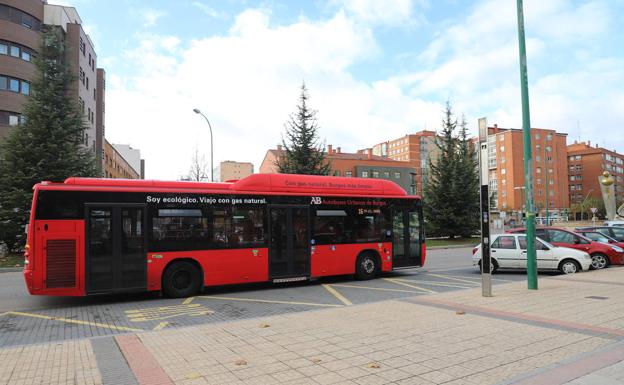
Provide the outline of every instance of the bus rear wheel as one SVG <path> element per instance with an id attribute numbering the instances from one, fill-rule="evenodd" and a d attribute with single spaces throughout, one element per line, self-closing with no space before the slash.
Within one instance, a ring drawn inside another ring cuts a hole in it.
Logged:
<path id="1" fill-rule="evenodd" d="M 379 268 L 378 264 L 378 260 L 374 254 L 370 253 L 366 253 L 359 256 L 356 263 L 356 278 L 362 280 L 367 280 L 371 279 L 375 277 Z"/>
<path id="2" fill-rule="evenodd" d="M 168 297 L 177 298 L 188 297 L 197 294 L 201 285 L 201 274 L 198 268 L 193 264 L 187 261 L 179 261 L 172 264 L 166 269 L 163 278 L 163 291 Z"/>

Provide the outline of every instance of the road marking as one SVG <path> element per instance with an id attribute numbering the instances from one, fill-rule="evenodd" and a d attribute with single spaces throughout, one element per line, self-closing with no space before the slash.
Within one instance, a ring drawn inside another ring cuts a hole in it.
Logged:
<path id="1" fill-rule="evenodd" d="M 195 297 L 190 297 L 188 298 L 187 298 L 181 303 L 185 305 L 191 304 L 194 298 Z"/>
<path id="2" fill-rule="evenodd" d="M 181 305 L 168 306 L 131 310 L 125 311 L 127 317 L 133 322 L 141 322 L 167 319 L 186 315 L 187 316 L 197 316 L 206 315 L 214 313 L 212 310 L 199 304 L 179 304 Z"/>
<path id="3" fill-rule="evenodd" d="M 384 280 L 395 283 L 396 284 L 414 288 L 421 291 L 421 292 L 430 293 L 436 293 L 438 292 L 429 289 L 414 285 L 399 281 L 395 279 L 389 278 L 383 278 Z"/>
<path id="4" fill-rule="evenodd" d="M 455 281 L 468 283 L 473 284 L 477 283 L 477 281 L 473 281 L 463 278 L 457 278 L 452 276 L 437 274 L 428 274 L 431 276 L 437 277 L 449 280 Z"/>
<path id="5" fill-rule="evenodd" d="M 230 297 L 214 296 L 199 296 L 198 298 L 225 300 L 239 301 L 248 302 L 253 302 L 268 303 L 279 304 L 302 305 L 310 306 L 327 307 L 341 307 L 344 305 L 332 304 L 322 304 L 318 303 L 298 302 L 286 301 L 272 300 L 268 300 L 245 298 Z"/>
<path id="6" fill-rule="evenodd" d="M 42 319 L 82 325 L 86 325 L 93 326 L 115 330 L 126 331 L 133 331 L 137 332 L 144 331 L 143 329 L 128 327 L 105 324 L 101 323 L 70 319 L 59 317 L 55 317 L 38 314 L 21 312 L 15 311 L 11 311 L 6 314 L 10 314 Z"/>
<path id="7" fill-rule="evenodd" d="M 166 322 L 161 322 L 155 327 L 152 330 L 156 331 L 164 329 L 165 327 L 169 325 L 169 322 L 165 321 Z"/>
<path id="8" fill-rule="evenodd" d="M 397 292 L 414 293 L 420 293 L 420 291 L 409 290 L 397 289 L 383 288 L 364 286 L 355 285 L 341 284 L 330 284 L 333 286 L 349 288 L 364 289 L 372 290 L 385 291 Z"/>
<path id="9" fill-rule="evenodd" d="M 461 283 L 454 284 L 441 282 L 437 281 L 415 280 L 403 279 L 397 278 L 393 278 L 402 282 L 415 283 L 438 286 L 458 288 L 465 289 L 477 287 L 479 286 L 476 282 L 472 285 L 465 284 Z"/>
<path id="10" fill-rule="evenodd" d="M 350 306 L 354 304 L 346 298 L 334 288 L 327 284 L 322 284 L 323 287 L 328 291 L 335 297 L 345 305 Z"/>
<path id="11" fill-rule="evenodd" d="M 476 277 L 472 277 L 456 276 L 450 275 L 434 274 L 428 273 L 428 275 L 434 276 L 442 278 L 460 281 L 472 283 L 480 283 L 482 278 L 480 277 L 482 276 Z M 497 278 L 492 278 L 492 280 L 508 282 L 517 282 L 517 281 L 505 279 Z M 470 280 L 476 280 L 474 281 L 468 281 Z"/>

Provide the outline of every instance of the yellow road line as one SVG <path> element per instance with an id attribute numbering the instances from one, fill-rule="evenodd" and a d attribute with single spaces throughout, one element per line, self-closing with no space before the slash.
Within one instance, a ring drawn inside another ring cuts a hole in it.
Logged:
<path id="1" fill-rule="evenodd" d="M 131 322 L 142 322 L 149 321 L 166 319 L 183 316 L 195 316 L 206 315 L 214 313 L 213 311 L 209 310 L 201 310 L 203 311 L 191 312 L 187 312 L 181 313 L 162 316 L 149 316 L 141 317 L 143 316 L 135 317 L 129 317 Z"/>
<path id="2" fill-rule="evenodd" d="M 210 299 L 238 301 L 249 302 L 271 303 L 278 304 L 303 305 L 311 306 L 328 307 L 340 307 L 344 305 L 330 304 L 311 303 L 305 302 L 295 302 L 287 301 L 271 300 L 267 300 L 244 298 L 229 297 L 215 296 L 199 296 L 198 298 Z"/>
<path id="3" fill-rule="evenodd" d="M 384 280 L 395 283 L 396 284 L 414 288 L 423 292 L 428 293 L 436 293 L 438 292 L 429 289 L 418 286 L 393 279 L 389 278 L 383 278 Z"/>
<path id="4" fill-rule="evenodd" d="M 5 313 L 0 313 L 0 317 L 6 315 L 10 314 L 12 312 L 3 312 Z"/>
<path id="5" fill-rule="evenodd" d="M 159 323 L 156 327 L 155 326 L 152 330 L 156 331 L 161 330 L 170 324 L 168 323 L 170 322 L 165 322 L 167 321 Z"/>
<path id="6" fill-rule="evenodd" d="M 147 308 L 139 309 L 127 310 L 124 312 L 128 314 L 137 313 L 157 313 L 170 312 L 184 310 L 191 310 L 194 308 L 201 307 L 201 304 L 191 304 L 187 305 L 179 305 L 160 307 Z"/>
<path id="7" fill-rule="evenodd" d="M 460 288 L 464 289 L 477 287 L 480 285 L 476 283 L 472 285 L 469 285 L 461 283 L 453 284 L 435 281 L 419 280 L 411 280 L 407 279 L 393 278 L 399 281 L 411 283 L 416 283 L 430 285 L 447 287 Z"/>
<path id="8" fill-rule="evenodd" d="M 345 305 L 350 306 L 354 304 L 350 301 L 335 289 L 329 285 L 327 284 L 322 284 L 323 287 L 328 291 L 335 297 Z"/>
<path id="9" fill-rule="evenodd" d="M 194 297 L 188 297 L 190 298 L 186 298 L 182 303 L 182 304 L 187 305 L 191 304 L 192 300 L 193 302 Z"/>
<path id="10" fill-rule="evenodd" d="M 143 331 L 143 329 L 112 325 L 95 322 L 84 321 L 64 318 L 60 317 L 53 317 L 44 315 L 22 312 L 12 311 L 7 313 L 10 314 L 24 316 L 62 322 L 82 325 L 86 325 L 93 326 L 115 330 L 126 331 Z"/>
<path id="11" fill-rule="evenodd" d="M 333 286 L 349 288 L 364 289 L 373 290 L 384 291 L 397 292 L 416 293 L 420 293 L 420 291 L 409 290 L 397 289 L 383 288 L 364 286 L 355 285 L 343 284 L 330 284 Z"/>

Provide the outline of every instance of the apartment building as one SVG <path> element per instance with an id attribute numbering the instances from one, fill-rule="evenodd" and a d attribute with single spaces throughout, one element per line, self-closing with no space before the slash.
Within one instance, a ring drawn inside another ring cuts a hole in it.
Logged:
<path id="1" fill-rule="evenodd" d="M 76 76 L 77 80 L 69 91 L 71 97 L 75 99 L 85 118 L 86 129 L 84 139 L 84 146 L 92 149 L 104 166 L 104 120 L 98 116 L 98 109 L 104 106 L 103 70 L 98 74 L 97 57 L 93 43 L 82 27 L 82 22 L 76 8 L 50 4 L 42 0 L 0 0 L 0 142 L 6 137 L 10 130 L 17 128 L 22 121 L 21 110 L 30 93 L 30 85 L 35 75 L 35 67 L 32 61 L 39 50 L 41 29 L 46 26 L 56 26 L 62 30 L 68 48 L 66 59 Z M 98 83 L 103 85 L 100 90 Z"/>
<path id="2" fill-rule="evenodd" d="M 144 168 L 143 163 L 137 150 L 132 149 L 130 146 L 113 144 L 104 139 L 104 148 L 105 160 L 103 172 L 105 178 L 124 179 L 144 179 Z M 127 153 L 128 149 L 134 152 L 138 157 L 138 163 L 135 161 L 129 161 L 127 160 L 135 158 Z"/>
<path id="3" fill-rule="evenodd" d="M 410 167 L 415 169 L 416 191 L 418 195 L 422 195 L 423 187 L 427 180 L 427 176 L 429 165 L 429 158 L 435 162 L 439 153 L 439 150 L 435 143 L 436 137 L 436 132 L 424 130 L 412 134 L 408 134 L 399 138 L 376 144 L 372 148 L 372 155 L 397 161 L 408 162 Z M 368 151 L 366 149 L 360 151 Z"/>
<path id="4" fill-rule="evenodd" d="M 488 146 L 489 150 L 488 158 L 490 189 L 492 196 L 491 204 L 494 208 L 507 213 L 520 213 L 525 211 L 525 207 L 523 134 L 521 129 L 501 128 L 495 125 L 489 128 Z M 548 129 L 532 128 L 531 141 L 533 159 L 534 203 L 539 215 L 544 212 L 547 206 L 553 214 L 569 207 L 567 151 L 566 142 L 567 134 Z"/>
<path id="5" fill-rule="evenodd" d="M 219 168 L 220 181 L 224 182 L 231 180 L 239 180 L 247 176 L 251 175 L 254 171 L 254 167 L 252 163 L 247 162 L 225 161 L 221 161 Z"/>
<path id="6" fill-rule="evenodd" d="M 393 181 L 403 188 L 406 192 L 411 193 L 415 187 L 414 178 L 416 174 L 416 168 L 409 163 L 403 161 L 393 160 L 386 157 L 373 154 L 373 149 L 360 150 L 356 153 L 350 153 L 342 152 L 341 146 L 334 149 L 332 145 L 328 145 L 326 152 L 326 159 L 330 162 L 333 176 L 369 178 L 379 178 Z M 282 158 L 284 151 L 281 145 L 277 145 L 277 149 L 272 149 L 268 150 L 260 167 L 260 173 L 277 173 L 277 168 L 276 163 L 281 156 Z"/>
<path id="7" fill-rule="evenodd" d="M 599 183 L 599 177 L 607 170 L 614 178 L 615 194 L 617 203 L 624 203 L 624 155 L 617 153 L 614 149 L 613 151 L 600 147 L 596 143 L 593 147 L 590 142 L 575 142 L 567 147 L 567 162 L 569 177 L 569 199 L 572 204 L 580 203 L 590 197 L 602 200 L 601 189 Z"/>

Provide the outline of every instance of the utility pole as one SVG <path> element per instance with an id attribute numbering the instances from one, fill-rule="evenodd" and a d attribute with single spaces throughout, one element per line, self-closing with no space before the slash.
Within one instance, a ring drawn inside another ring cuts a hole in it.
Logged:
<path id="1" fill-rule="evenodd" d="M 529 290 L 538 290 L 535 238 L 535 217 L 533 195 L 533 165 L 531 139 L 531 130 L 529 105 L 528 82 L 525 37 L 523 7 L 523 0 L 517 0 L 517 18 L 518 28 L 519 50 L 520 78 L 522 109 L 523 131 L 524 163 L 525 190 L 526 198 L 526 226 L 527 248 L 527 281 Z"/>

